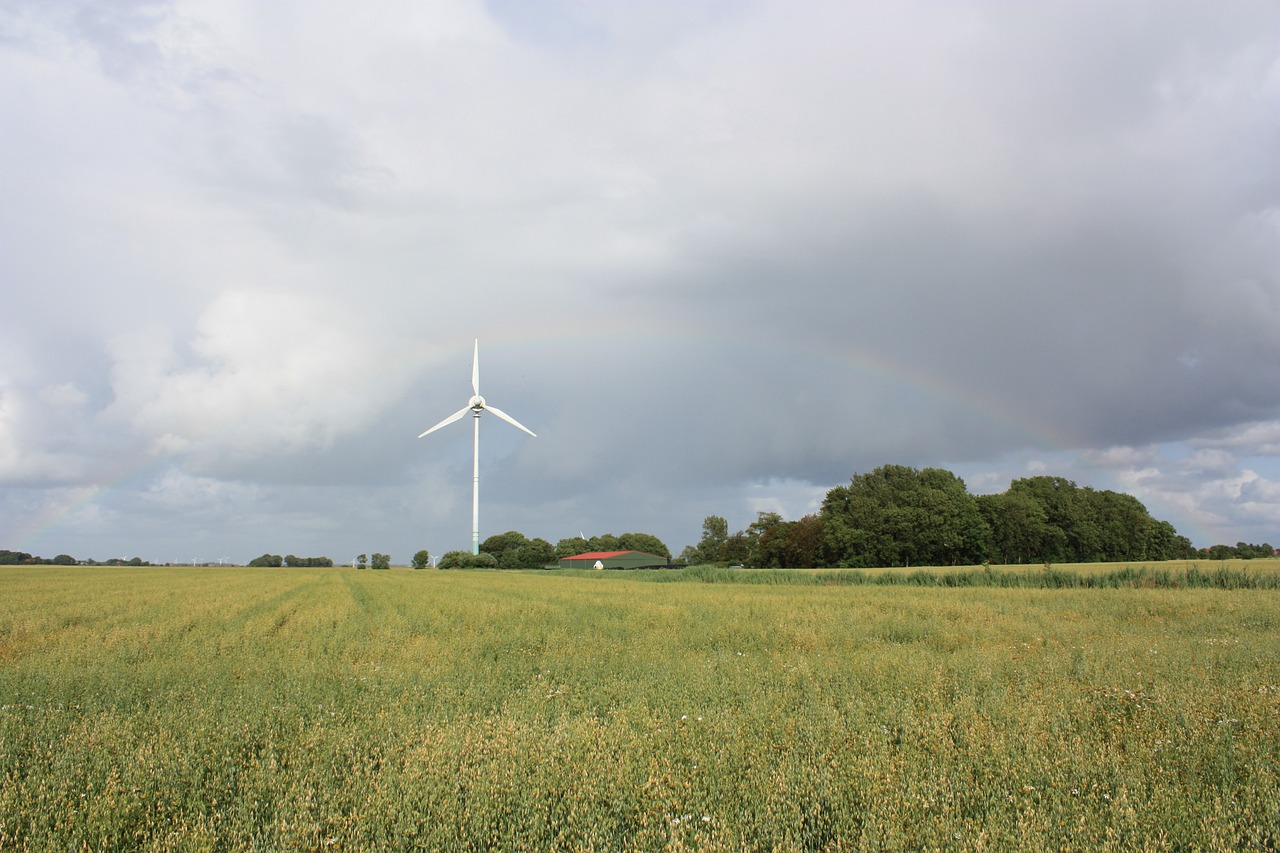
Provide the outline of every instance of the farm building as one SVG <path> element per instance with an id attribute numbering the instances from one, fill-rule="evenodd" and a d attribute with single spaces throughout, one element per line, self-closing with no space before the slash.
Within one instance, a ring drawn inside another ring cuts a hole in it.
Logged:
<path id="1" fill-rule="evenodd" d="M 559 559 L 557 564 L 558 568 L 596 568 L 609 569 L 663 568 L 668 566 L 669 562 L 668 558 L 639 551 L 611 551 L 607 552 L 591 552 Z"/>

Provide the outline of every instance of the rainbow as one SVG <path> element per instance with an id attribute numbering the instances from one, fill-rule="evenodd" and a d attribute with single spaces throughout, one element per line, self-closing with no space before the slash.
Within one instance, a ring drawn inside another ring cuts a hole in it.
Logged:
<path id="1" fill-rule="evenodd" d="M 976 415 L 978 419 L 1003 427 L 1026 440 L 1026 447 L 1062 451 L 1080 446 L 1080 441 L 1053 423 L 1037 421 L 993 396 L 971 389 L 958 389 L 938 375 L 921 368 L 895 361 L 881 354 L 849 344 L 836 344 L 813 340 L 801 341 L 763 339 L 746 341 L 739 337 L 672 329 L 623 334 L 621 345 L 679 347 L 720 353 L 736 351 L 751 357 L 771 356 L 787 362 L 825 366 L 841 372 L 852 372 L 881 383 L 909 390 L 924 397 L 941 401 Z M 553 335 L 543 330 L 532 332 L 514 325 L 483 340 L 485 351 L 500 351 L 522 359 L 527 358 L 530 350 L 584 346 L 589 349 L 620 345 L 616 327 L 593 331 L 560 329 Z M 440 339 L 438 350 L 470 351 L 472 337 L 458 335 Z"/>
<path id="2" fill-rule="evenodd" d="M 651 329 L 618 335 L 618 329 L 529 330 L 514 323 L 485 332 L 485 352 L 497 351 L 524 360 L 533 351 L 548 349 L 594 351 L 608 346 L 681 347 L 707 353 L 741 352 L 744 358 L 774 357 L 785 362 L 820 365 L 839 372 L 850 372 L 950 404 L 1024 437 L 1027 449 L 1064 450 L 1079 445 L 1054 425 L 1034 421 L 999 400 L 973 391 L 953 388 L 937 375 L 855 346 L 814 341 L 745 340 L 725 335 L 693 334 L 674 326 L 652 333 Z M 99 482 L 75 489 L 72 500 L 53 502 L 15 532 L 16 548 L 29 547 L 70 522 L 110 493 L 133 483 L 144 485 L 171 464 L 171 457 L 143 450 L 120 458 Z M 410 364 L 424 364 L 424 344 L 416 341 L 394 349 L 368 368 L 369 381 L 376 381 L 377 375 Z M 435 338 L 428 347 L 432 355 L 469 352 L 473 336 L 459 333 Z"/>

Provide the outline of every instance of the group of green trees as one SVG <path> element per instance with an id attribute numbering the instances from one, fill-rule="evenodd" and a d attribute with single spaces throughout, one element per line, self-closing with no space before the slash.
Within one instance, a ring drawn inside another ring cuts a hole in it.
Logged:
<path id="1" fill-rule="evenodd" d="M 472 557 L 488 555 L 493 557 L 495 567 L 501 569 L 537 569 L 542 568 L 555 559 L 553 546 L 547 540 L 537 537 L 530 539 L 515 530 L 490 536 L 481 542 L 479 547 L 480 555 L 467 555 Z"/>
<path id="2" fill-rule="evenodd" d="M 785 521 L 777 512 L 760 512 L 746 530 L 730 534 L 726 518 L 713 515 L 704 519 L 702 538 L 697 546 L 686 546 L 678 561 L 688 564 L 718 563 L 756 567 L 779 568 L 817 567 L 826 565 L 823 554 L 823 523 L 818 515 L 807 515 L 796 521 Z"/>
<path id="3" fill-rule="evenodd" d="M 128 559 L 120 558 L 112 558 L 102 561 L 91 559 L 79 560 L 71 555 L 60 554 L 52 558 L 45 558 L 25 552 L 0 549 L 0 565 L 77 565 L 104 566 L 148 566 L 152 564 L 137 557 Z"/>
<path id="4" fill-rule="evenodd" d="M 469 551 L 455 550 L 444 553 L 438 563 L 437 568 L 442 570 L 457 569 L 498 569 L 497 559 L 493 554 L 484 552 L 473 554 Z"/>
<path id="5" fill-rule="evenodd" d="M 639 551 L 669 558 L 671 554 L 667 546 L 655 535 L 644 533 L 602 534 L 588 538 L 582 536 L 561 539 L 554 547 L 542 537 L 530 539 L 518 531 L 508 531 L 486 538 L 479 546 L 479 554 L 462 551 L 449 551 L 442 556 L 438 565 L 439 569 L 478 568 L 519 569 L 539 569 L 553 564 L 561 558 L 587 553 L 614 551 Z"/>
<path id="6" fill-rule="evenodd" d="M 1152 518 L 1143 504 L 1131 495 L 1083 487 L 1061 477 L 1042 476 L 1016 480 L 1004 493 L 972 496 L 961 479 L 945 469 L 885 465 L 828 492 L 820 511 L 795 521 L 785 521 L 778 513 L 762 512 L 747 529 L 730 535 L 724 517 L 707 516 L 699 545 L 687 547 L 681 557 L 691 563 L 741 564 L 752 567 L 886 567 L 993 563 L 1014 564 L 1180 559 L 1198 555 L 1187 538 L 1179 535 L 1170 523 Z"/>
<path id="7" fill-rule="evenodd" d="M 1268 543 L 1263 543 L 1259 545 L 1242 542 L 1238 542 L 1235 546 L 1231 546 L 1222 544 L 1200 549 L 1199 554 L 1209 559 L 1225 560 L 1230 559 L 1248 559 L 1265 558 L 1277 556 L 1277 550 Z"/>
<path id="8" fill-rule="evenodd" d="M 333 559 L 326 557 L 313 557 L 301 558 L 291 554 L 283 557 L 266 553 L 249 561 L 247 565 L 251 567 L 330 567 L 334 566 Z"/>
<path id="9" fill-rule="evenodd" d="M 1061 477 L 1043 476 L 1015 480 L 1003 494 L 970 495 L 962 479 L 945 469 L 884 465 L 828 492 L 819 512 L 789 522 L 776 512 L 760 512 L 747 529 L 731 534 L 725 517 L 706 516 L 699 544 L 686 547 L 676 562 L 776 568 L 1015 564 L 1157 560 L 1201 557 L 1214 559 L 1274 557 L 1278 552 L 1269 544 L 1216 545 L 1198 551 L 1166 521 L 1154 519 L 1139 500 L 1126 494 L 1083 487 Z M 508 530 L 482 541 L 479 554 L 454 550 L 442 555 L 437 568 L 539 569 L 568 556 L 594 552 L 639 551 L 670 558 L 672 553 L 658 537 L 643 532 L 563 538 L 553 546 L 547 540 Z M 0 565 L 34 564 L 151 565 L 140 559 L 80 560 L 63 553 L 49 560 L 23 552 L 0 549 Z M 250 560 L 248 566 L 333 567 L 331 558 L 267 555 Z M 358 555 L 357 568 L 390 569 L 390 555 Z M 424 548 L 413 556 L 412 567 L 419 570 L 430 566 L 430 555 Z"/>
<path id="10" fill-rule="evenodd" d="M 587 553 L 625 551 L 636 551 L 671 558 L 671 552 L 664 542 L 656 536 L 647 533 L 632 532 L 615 535 L 608 533 L 587 538 L 582 536 L 560 539 L 554 550 L 555 560 Z"/>

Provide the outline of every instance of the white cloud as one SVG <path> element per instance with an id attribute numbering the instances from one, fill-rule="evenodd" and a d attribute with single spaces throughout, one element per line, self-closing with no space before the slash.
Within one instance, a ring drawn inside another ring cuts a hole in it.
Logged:
<path id="1" fill-rule="evenodd" d="M 1122 488 L 1144 501 L 1157 517 L 1177 516 L 1182 534 L 1192 536 L 1201 545 L 1247 541 L 1259 542 L 1275 537 L 1274 530 L 1280 522 L 1280 484 L 1241 464 L 1235 456 L 1221 449 L 1200 449 L 1184 457 L 1172 458 L 1159 448 L 1150 449 L 1153 464 L 1145 467 L 1113 470 L 1113 476 Z"/>
<path id="2" fill-rule="evenodd" d="M 384 405 L 403 390 L 419 360 L 396 352 L 397 341 L 380 337 L 375 324 L 315 297 L 267 291 L 231 290 L 214 299 L 198 320 L 194 337 L 185 347 L 164 334 L 117 336 L 110 345 L 115 362 L 112 374 L 116 398 L 110 414 L 125 420 L 160 453 L 193 453 L 202 465 L 216 467 L 219 457 L 239 460 L 326 450 L 340 437 L 366 427 Z"/>
<path id="3" fill-rule="evenodd" d="M 84 410 L 85 394 L 70 383 L 33 390 L 0 374 L 0 485 L 29 486 L 44 484 L 58 486 L 81 481 L 95 466 L 93 458 L 102 449 L 95 446 L 90 421 Z"/>
<path id="4" fill-rule="evenodd" d="M 1099 450 L 1087 450 L 1081 456 L 1082 462 L 1088 465 L 1101 468 L 1108 468 L 1131 469 L 1141 465 L 1147 464 L 1154 460 L 1156 455 L 1154 447 L 1141 448 L 1126 446 L 1115 446 Z"/>
<path id="5" fill-rule="evenodd" d="M 1195 438 L 1190 442 L 1192 447 L 1231 449 L 1242 455 L 1269 456 L 1280 456 L 1280 420 L 1243 424 L 1217 432 L 1213 435 Z"/>
<path id="6" fill-rule="evenodd" d="M 1223 450 L 1204 449 L 1194 451 L 1178 462 L 1175 467 L 1189 473 L 1200 476 L 1215 476 L 1220 477 L 1239 470 L 1239 464 L 1236 456 Z"/>
<path id="7" fill-rule="evenodd" d="M 65 382 L 55 385 L 47 386 L 39 391 L 40 399 L 51 406 L 67 414 L 73 413 L 87 404 L 88 398 L 84 391 L 71 382 Z"/>

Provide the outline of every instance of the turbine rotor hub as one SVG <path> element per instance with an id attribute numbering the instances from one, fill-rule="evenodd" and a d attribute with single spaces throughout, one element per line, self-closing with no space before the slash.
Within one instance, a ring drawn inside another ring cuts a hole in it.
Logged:
<path id="1" fill-rule="evenodd" d="M 478 413 L 484 409 L 485 405 L 485 401 L 483 397 L 477 394 L 471 398 L 469 404 L 472 410 Z"/>

